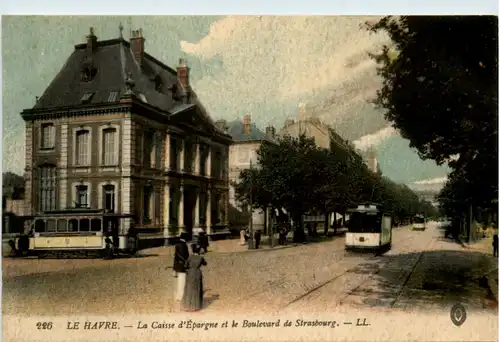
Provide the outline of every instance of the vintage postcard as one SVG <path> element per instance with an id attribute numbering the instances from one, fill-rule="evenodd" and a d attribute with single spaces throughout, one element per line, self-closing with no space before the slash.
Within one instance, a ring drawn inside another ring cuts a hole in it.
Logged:
<path id="1" fill-rule="evenodd" d="M 495 341 L 498 337 L 498 19 L 491 16 L 2 16 L 3 104 L 2 311 L 2 341 L 122 341 L 247 340 L 276 341 Z"/>

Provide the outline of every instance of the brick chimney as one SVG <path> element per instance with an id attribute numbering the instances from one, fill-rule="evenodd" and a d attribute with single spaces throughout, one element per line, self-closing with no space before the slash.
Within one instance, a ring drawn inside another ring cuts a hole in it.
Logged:
<path id="1" fill-rule="evenodd" d="M 191 91 L 189 79 L 189 68 L 185 60 L 181 58 L 177 67 L 177 91 L 179 96 L 185 104 L 189 102 L 191 95 Z"/>
<path id="2" fill-rule="evenodd" d="M 90 31 L 88 36 L 86 36 L 87 42 L 87 51 L 89 55 L 93 53 L 96 50 L 97 46 L 97 38 L 94 34 L 94 30 L 93 27 L 90 27 Z"/>
<path id="3" fill-rule="evenodd" d="M 267 138 L 273 140 L 275 137 L 275 128 L 273 126 L 270 126 L 266 127 L 266 134 Z"/>
<path id="4" fill-rule="evenodd" d="M 228 128 L 227 121 L 223 119 L 216 121 L 216 126 L 221 130 L 225 132 L 226 132 Z"/>
<path id="5" fill-rule="evenodd" d="M 142 28 L 138 30 L 133 30 L 131 33 L 130 43 L 132 52 L 133 52 L 134 57 L 139 65 L 142 67 L 144 60 L 144 55 L 145 39 L 142 34 Z"/>
<path id="6" fill-rule="evenodd" d="M 243 121 L 243 134 L 246 136 L 250 136 L 251 134 L 251 116 L 248 114 L 244 116 Z"/>

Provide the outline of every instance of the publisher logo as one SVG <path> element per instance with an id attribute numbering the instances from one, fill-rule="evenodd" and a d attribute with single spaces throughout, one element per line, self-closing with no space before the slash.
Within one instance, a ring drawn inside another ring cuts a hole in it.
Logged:
<path id="1" fill-rule="evenodd" d="M 450 317 L 453 324 L 457 326 L 461 326 L 466 320 L 467 316 L 465 307 L 462 305 L 457 303 L 451 308 Z"/>

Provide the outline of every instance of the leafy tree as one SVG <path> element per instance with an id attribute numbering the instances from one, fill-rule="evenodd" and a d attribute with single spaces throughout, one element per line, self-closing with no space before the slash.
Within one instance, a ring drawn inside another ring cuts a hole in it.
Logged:
<path id="1" fill-rule="evenodd" d="M 385 116 L 400 132 L 403 137 L 409 139 L 411 146 L 416 148 L 423 159 L 433 159 L 439 164 L 448 162 L 455 172 L 439 198 L 444 208 L 454 212 L 465 203 L 477 205 L 489 205 L 498 195 L 497 177 L 498 173 L 498 130 L 498 18 L 491 16 L 410 16 L 394 17 L 388 16 L 369 28 L 373 31 L 385 31 L 391 39 L 393 45 L 384 47 L 382 53 L 373 56 L 379 64 L 379 73 L 383 80 L 383 87 L 378 93 L 376 104 L 386 110 Z M 458 160 L 450 161 L 457 156 Z"/>
<path id="2" fill-rule="evenodd" d="M 14 199 L 21 199 L 24 194 L 25 184 L 24 177 L 14 173 L 10 172 L 3 172 L 3 196 L 7 198 Z"/>
<path id="3" fill-rule="evenodd" d="M 324 152 L 316 146 L 313 139 L 303 136 L 296 138 L 286 136 L 279 140 L 278 144 L 263 144 L 257 152 L 259 169 L 252 171 L 243 171 L 240 177 L 240 181 L 236 188 L 237 198 L 241 201 L 248 201 L 252 193 L 254 206 L 263 208 L 270 205 L 274 208 L 279 210 L 283 207 L 291 216 L 295 223 L 294 241 L 303 241 L 304 235 L 302 216 L 315 208 L 317 192 L 316 190 L 320 182 L 323 182 L 325 176 L 324 167 Z"/>

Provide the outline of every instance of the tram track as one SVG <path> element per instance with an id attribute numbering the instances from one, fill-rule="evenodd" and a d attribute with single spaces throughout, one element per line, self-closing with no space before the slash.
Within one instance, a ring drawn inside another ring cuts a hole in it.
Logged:
<path id="1" fill-rule="evenodd" d="M 306 292 L 296 297 L 287 303 L 286 305 L 282 306 L 281 310 L 288 308 L 294 304 L 311 296 L 319 290 L 327 285 L 352 272 L 356 270 L 362 263 L 373 260 L 379 258 L 383 258 L 384 254 L 376 254 L 369 257 L 364 258 L 354 265 L 337 274 L 329 279 L 318 284 L 310 289 Z M 354 291 L 358 289 L 365 284 L 370 280 L 378 273 L 379 273 L 382 267 L 378 267 L 376 271 L 371 273 L 368 279 L 367 279 L 362 282 L 352 290 L 348 291 L 346 295 L 338 302 L 341 303 L 346 298 Z M 403 239 L 403 250 L 408 245 L 412 245 L 414 240 L 420 235 L 415 235 L 408 239 L 407 237 L 399 239 L 395 242 L 399 244 Z M 418 263 L 420 259 L 421 253 L 410 273 L 410 277 L 414 268 Z M 405 280 L 405 285 L 409 279 L 409 277 Z"/>
<path id="2" fill-rule="evenodd" d="M 426 245 L 425 249 L 419 252 L 419 255 L 413 263 L 408 274 L 406 274 L 405 278 L 395 296 L 395 298 L 389 305 L 390 308 L 393 308 L 401 296 L 408 282 L 413 274 L 416 267 L 420 261 L 423 254 L 429 247 L 429 246 L 434 244 L 436 240 L 432 238 Z M 339 302 L 341 306 L 347 298 L 373 279 L 386 265 L 382 265 L 384 266 L 378 267 L 376 271 L 370 273 L 369 277 L 361 282 L 354 288 L 348 291 L 342 298 Z M 413 240 L 421 235 L 414 235 L 408 244 L 412 245 Z M 403 252 L 409 252 L 411 251 L 403 250 Z M 406 248 L 407 244 L 404 245 Z"/>

